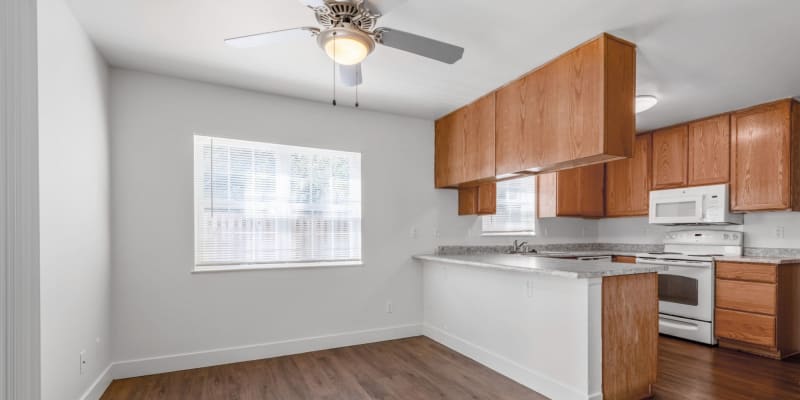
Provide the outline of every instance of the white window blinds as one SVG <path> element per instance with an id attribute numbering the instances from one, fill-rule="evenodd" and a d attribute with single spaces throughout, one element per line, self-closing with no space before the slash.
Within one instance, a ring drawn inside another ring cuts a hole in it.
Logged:
<path id="1" fill-rule="evenodd" d="M 496 188 L 496 214 L 482 216 L 482 232 L 486 235 L 535 235 L 536 202 L 535 193 L 536 184 L 535 177 L 531 176 L 498 182 Z"/>
<path id="2" fill-rule="evenodd" d="M 292 266 L 359 263 L 361 258 L 361 170 L 359 153 L 338 151 L 199 136 L 195 136 L 195 203 L 196 269 L 220 269 L 224 267 L 288 264 Z"/>

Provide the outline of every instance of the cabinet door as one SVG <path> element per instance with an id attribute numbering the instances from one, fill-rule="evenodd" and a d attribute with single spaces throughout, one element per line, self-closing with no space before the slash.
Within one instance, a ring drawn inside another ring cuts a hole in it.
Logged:
<path id="1" fill-rule="evenodd" d="M 790 196 L 790 157 L 791 101 L 787 100 L 764 105 L 733 113 L 731 117 L 731 132 L 732 136 L 731 149 L 731 209 L 736 211 L 777 210 L 789 209 L 791 205 Z"/>
<path id="2" fill-rule="evenodd" d="M 649 193 L 651 185 L 650 179 L 651 157 L 651 134 L 643 134 L 637 136 L 634 142 L 633 158 L 611 162 L 606 165 L 605 201 L 606 209 L 606 216 L 612 217 L 621 216 L 648 215 L 649 209 Z"/>
<path id="3" fill-rule="evenodd" d="M 597 164 L 580 168 L 580 215 L 584 217 L 604 217 L 604 194 L 605 168 L 604 164 Z"/>
<path id="4" fill-rule="evenodd" d="M 458 215 L 487 215 L 496 213 L 496 183 L 492 182 L 488 182 L 473 186 L 464 186 L 459 188 L 458 195 L 459 204 Z"/>
<path id="5" fill-rule="evenodd" d="M 496 94 L 495 121 L 495 148 L 496 174 L 499 175 L 519 172 L 525 168 L 526 137 L 523 133 L 523 119 L 525 100 L 525 79 L 519 79 L 497 90 Z"/>
<path id="6" fill-rule="evenodd" d="M 436 121 L 435 124 L 434 173 L 435 187 L 440 188 L 447 187 L 449 183 L 449 162 L 450 130 L 451 118 L 447 116 Z"/>
<path id="7" fill-rule="evenodd" d="M 560 217 L 602 217 L 604 213 L 603 187 L 604 177 L 604 164 L 588 166 L 539 175 L 538 192 L 539 218 Z"/>
<path id="8" fill-rule="evenodd" d="M 689 128 L 688 159 L 688 185 L 693 186 L 725 183 L 729 183 L 730 159 L 730 115 L 725 115 L 690 123 Z"/>
<path id="9" fill-rule="evenodd" d="M 687 185 L 687 157 L 688 129 L 687 124 L 663 130 L 657 131 L 652 134 L 653 148 L 653 189 L 662 189 L 682 187 Z"/>
<path id="10" fill-rule="evenodd" d="M 556 216 L 581 216 L 581 186 L 582 182 L 581 175 L 581 168 L 575 168 L 556 172 Z"/>
<path id="11" fill-rule="evenodd" d="M 465 124 L 464 182 L 466 182 L 495 177 L 495 94 L 491 93 L 470 104 L 466 109 Z"/>

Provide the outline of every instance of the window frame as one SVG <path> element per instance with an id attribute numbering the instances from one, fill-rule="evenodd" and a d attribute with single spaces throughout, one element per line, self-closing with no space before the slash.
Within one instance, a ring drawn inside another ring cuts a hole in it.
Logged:
<path id="1" fill-rule="evenodd" d="M 220 136 L 212 136 L 193 133 L 192 148 L 193 162 L 192 179 L 194 203 L 193 210 L 193 257 L 191 273 L 210 273 L 233 272 L 265 270 L 306 269 L 340 267 L 356 267 L 364 265 L 363 239 L 364 225 L 363 203 L 364 197 L 363 189 L 364 185 L 363 178 L 363 154 L 357 151 L 334 149 L 329 149 L 318 147 L 291 145 L 254 140 L 233 138 Z M 256 143 L 281 146 L 298 147 L 311 150 L 343 152 L 359 154 L 360 194 L 359 219 L 360 245 L 359 258 L 355 260 L 329 260 L 294 262 L 281 261 L 272 263 L 258 262 L 251 263 L 223 262 L 199 265 L 198 258 L 200 212 L 202 199 L 200 186 L 197 182 L 198 171 L 202 168 L 202 157 L 199 157 L 197 151 L 198 141 L 205 139 L 215 139 Z"/>
<path id="2" fill-rule="evenodd" d="M 497 182 L 497 184 L 501 184 L 502 182 L 520 179 L 533 179 L 533 219 L 532 230 L 516 231 L 485 231 L 484 228 L 485 220 L 492 217 L 492 215 L 487 215 L 481 216 L 481 232 L 480 236 L 485 237 L 535 237 L 538 230 L 538 202 L 539 198 L 538 187 L 538 180 L 536 176 L 524 176 Z M 499 199 L 500 191 L 496 190 L 496 204 L 500 203 Z"/>

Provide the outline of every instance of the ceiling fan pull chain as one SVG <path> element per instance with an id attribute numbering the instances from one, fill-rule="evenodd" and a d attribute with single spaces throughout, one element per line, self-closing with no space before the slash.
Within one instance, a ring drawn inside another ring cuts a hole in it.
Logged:
<path id="1" fill-rule="evenodd" d="M 356 84 L 355 89 L 355 93 L 356 97 L 355 106 L 357 109 L 359 106 L 358 87 L 360 85 Z"/>
<path id="2" fill-rule="evenodd" d="M 332 104 L 334 107 L 337 105 L 336 100 L 336 65 L 337 67 L 336 58 L 336 32 L 333 32 L 333 56 L 334 54 L 333 61 L 333 96 Z"/>

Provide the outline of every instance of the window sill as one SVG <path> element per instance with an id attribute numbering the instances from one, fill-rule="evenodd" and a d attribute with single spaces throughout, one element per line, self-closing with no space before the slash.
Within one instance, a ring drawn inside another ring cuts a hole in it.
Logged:
<path id="1" fill-rule="evenodd" d="M 483 237 L 498 236 L 515 236 L 532 237 L 536 236 L 535 232 L 491 232 L 487 233 L 481 233 L 482 238 Z"/>
<path id="2" fill-rule="evenodd" d="M 292 269 L 319 268 L 336 267 L 363 266 L 363 261 L 336 261 L 334 262 L 320 262 L 298 263 L 255 264 L 221 265 L 199 266 L 195 266 L 192 273 L 207 273 L 230 272 L 244 271 L 267 270 Z"/>

